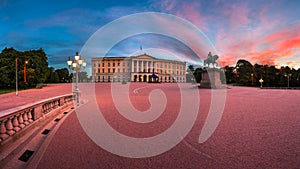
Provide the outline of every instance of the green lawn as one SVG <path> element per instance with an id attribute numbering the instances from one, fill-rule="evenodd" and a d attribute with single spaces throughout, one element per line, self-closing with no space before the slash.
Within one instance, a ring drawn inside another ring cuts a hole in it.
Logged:
<path id="1" fill-rule="evenodd" d="M 11 92 L 15 92 L 15 89 L 0 89 L 0 94 L 10 93 Z"/>

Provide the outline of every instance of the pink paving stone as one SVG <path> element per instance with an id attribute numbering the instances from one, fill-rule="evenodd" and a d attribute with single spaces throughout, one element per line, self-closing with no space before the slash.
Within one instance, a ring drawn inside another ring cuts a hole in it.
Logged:
<path id="1" fill-rule="evenodd" d="M 107 151 L 95 144 L 85 133 L 81 126 L 75 113 L 73 113 L 66 119 L 52 139 L 38 165 L 38 168 L 134 168 L 300 168 L 300 111 L 299 106 L 300 90 L 267 90 L 254 88 L 240 87 L 231 87 L 227 91 L 226 103 L 222 119 L 213 135 L 203 144 L 198 144 L 198 138 L 211 104 L 211 94 L 210 90 L 206 89 L 199 90 L 200 100 L 200 107 L 198 116 L 192 129 L 189 133 L 180 143 L 170 150 L 162 154 L 153 157 L 145 158 L 130 158 L 118 156 Z M 142 124 L 132 122 L 119 115 L 114 105 L 111 95 L 111 88 L 109 83 L 98 83 L 95 85 L 97 102 L 105 117 L 112 127 L 119 132 L 132 137 L 150 137 L 166 130 L 172 123 L 178 114 L 178 104 L 180 101 L 176 84 L 164 84 L 150 85 L 143 83 L 134 83 L 130 84 L 130 98 L 134 106 L 138 109 L 143 111 L 148 109 L 150 105 L 148 98 L 149 92 L 154 89 L 159 89 L 164 91 L 168 100 L 167 108 L 161 117 L 150 123 Z M 136 95 L 131 91 L 144 86 L 147 88 L 141 88 Z"/>
<path id="2" fill-rule="evenodd" d="M 38 101 L 49 98 L 66 94 L 72 93 L 72 84 L 70 83 L 68 84 L 50 84 L 45 87 L 41 89 L 35 89 L 23 90 L 18 92 L 18 96 L 16 96 L 15 92 L 0 95 L 0 111 L 5 110 L 23 105 L 24 105 Z"/>

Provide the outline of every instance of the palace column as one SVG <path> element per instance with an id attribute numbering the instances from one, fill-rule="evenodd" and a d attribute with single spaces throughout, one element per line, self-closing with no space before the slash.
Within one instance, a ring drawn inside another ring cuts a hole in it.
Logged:
<path id="1" fill-rule="evenodd" d="M 142 59 L 141 63 L 142 61 L 142 65 L 141 70 L 142 68 L 141 72 L 144 72 L 144 63 Z"/>
<path id="2" fill-rule="evenodd" d="M 146 71 L 148 74 L 148 70 L 149 66 L 148 67 L 149 61 L 146 61 Z"/>
<path id="3" fill-rule="evenodd" d="M 133 74 L 134 70 L 134 60 L 132 60 L 132 65 L 131 63 L 132 71 L 131 71 Z"/>
<path id="4" fill-rule="evenodd" d="M 151 70 L 153 74 L 155 71 L 154 66 L 155 68 L 154 64 L 155 66 L 155 62 L 153 60 L 152 65 L 152 70 Z"/>

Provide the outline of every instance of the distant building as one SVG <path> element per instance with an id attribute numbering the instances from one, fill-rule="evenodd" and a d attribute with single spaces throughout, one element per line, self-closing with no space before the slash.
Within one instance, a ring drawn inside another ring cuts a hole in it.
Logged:
<path id="1" fill-rule="evenodd" d="M 170 60 L 158 59 L 147 54 L 143 54 L 143 55 L 127 57 L 104 57 L 92 58 L 92 75 L 93 81 L 98 82 L 120 82 L 124 81 L 129 82 L 129 81 L 134 82 L 186 82 L 186 63 L 178 61 Z"/>

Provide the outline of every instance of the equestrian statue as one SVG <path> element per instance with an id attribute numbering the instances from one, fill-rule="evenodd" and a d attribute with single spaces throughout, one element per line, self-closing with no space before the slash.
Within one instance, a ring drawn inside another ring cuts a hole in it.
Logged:
<path id="1" fill-rule="evenodd" d="M 209 68 L 210 63 L 211 64 L 213 65 L 214 68 L 214 65 L 217 65 L 216 60 L 220 57 L 217 55 L 212 56 L 211 52 L 209 52 L 207 56 L 207 59 L 204 60 L 204 67 L 206 64 Z"/>

